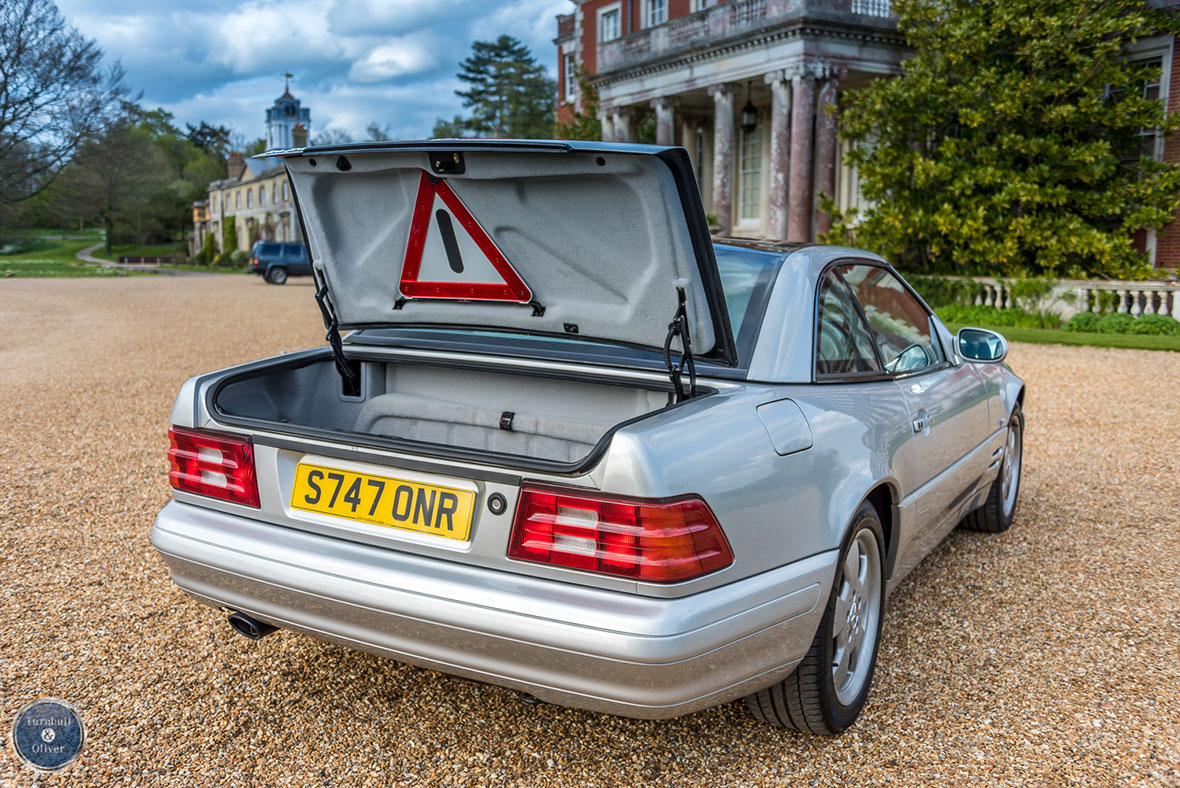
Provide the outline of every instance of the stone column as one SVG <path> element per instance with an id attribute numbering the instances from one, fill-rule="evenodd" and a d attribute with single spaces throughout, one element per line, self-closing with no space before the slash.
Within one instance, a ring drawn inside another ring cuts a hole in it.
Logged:
<path id="1" fill-rule="evenodd" d="M 790 82 L 781 70 L 765 75 L 765 81 L 771 87 L 772 99 L 770 122 L 770 147 L 768 213 L 768 237 L 774 240 L 783 240 L 787 239 L 788 189 L 791 132 L 790 123 L 792 94 Z"/>
<path id="2" fill-rule="evenodd" d="M 674 103 L 672 97 L 661 97 L 651 101 L 651 106 L 655 110 L 657 123 L 656 134 L 656 144 L 661 145 L 674 145 Z"/>
<path id="3" fill-rule="evenodd" d="M 688 152 L 695 176 L 700 179 L 700 163 L 697 158 L 696 136 L 697 132 L 698 120 L 693 117 L 685 117 L 680 119 L 680 126 L 681 144 Z"/>
<path id="4" fill-rule="evenodd" d="M 788 198 L 788 224 L 787 237 L 789 241 L 802 242 L 811 241 L 812 170 L 814 115 L 814 75 L 806 69 L 794 78 L 792 88 L 791 137 Z"/>
<path id="5" fill-rule="evenodd" d="M 828 232 L 831 227 L 831 216 L 819 209 L 820 195 L 826 195 L 831 198 L 835 198 L 836 184 L 837 122 L 834 112 L 837 101 L 839 78 L 834 72 L 828 78 L 819 92 L 815 161 L 815 201 L 817 221 L 817 235 Z"/>
<path id="6" fill-rule="evenodd" d="M 615 110 L 613 117 L 613 124 L 615 135 L 615 141 L 623 143 L 632 141 L 631 136 L 631 120 L 629 112 L 625 110 Z"/>
<path id="7" fill-rule="evenodd" d="M 599 117 L 601 125 L 601 139 L 605 142 L 611 142 L 615 140 L 614 117 L 611 111 L 607 110 L 599 113 Z"/>
<path id="8" fill-rule="evenodd" d="M 733 107 L 734 88 L 726 83 L 710 86 L 709 91 L 714 100 L 713 211 L 721 227 L 721 235 L 729 235 L 732 230 L 732 177 L 734 150 L 733 135 L 734 126 Z"/>

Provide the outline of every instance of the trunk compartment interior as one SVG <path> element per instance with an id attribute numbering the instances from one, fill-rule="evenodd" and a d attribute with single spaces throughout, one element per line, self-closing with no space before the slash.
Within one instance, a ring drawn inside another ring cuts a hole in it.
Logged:
<path id="1" fill-rule="evenodd" d="M 230 422 L 238 418 L 344 433 L 383 437 L 559 463 L 575 463 L 588 457 L 602 438 L 616 425 L 669 406 L 670 392 L 662 387 L 548 376 L 532 371 L 480 369 L 406 360 L 359 360 L 361 386 L 358 396 L 349 396 L 330 358 L 269 367 L 228 378 L 213 391 L 214 413 Z"/>

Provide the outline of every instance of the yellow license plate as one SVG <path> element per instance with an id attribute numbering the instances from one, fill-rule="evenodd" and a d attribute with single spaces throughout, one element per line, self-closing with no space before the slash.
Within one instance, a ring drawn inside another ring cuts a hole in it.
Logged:
<path id="1" fill-rule="evenodd" d="M 305 463 L 297 465 L 291 503 L 293 508 L 325 514 L 381 526 L 411 530 L 458 540 L 468 540 L 476 495 L 472 491 L 348 471 Z"/>

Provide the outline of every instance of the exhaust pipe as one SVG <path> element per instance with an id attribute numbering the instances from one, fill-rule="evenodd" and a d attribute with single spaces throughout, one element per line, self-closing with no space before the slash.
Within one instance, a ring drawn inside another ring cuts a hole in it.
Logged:
<path id="1" fill-rule="evenodd" d="M 246 614 L 235 612 L 228 615 L 228 624 L 239 634 L 252 640 L 258 640 L 276 631 L 277 627 L 254 618 Z"/>

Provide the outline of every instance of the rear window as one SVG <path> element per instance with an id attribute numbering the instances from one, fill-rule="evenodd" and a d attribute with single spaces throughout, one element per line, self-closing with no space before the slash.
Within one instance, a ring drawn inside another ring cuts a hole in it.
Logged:
<path id="1" fill-rule="evenodd" d="M 280 253 L 280 245 L 275 243 L 262 243 L 259 247 L 257 254 L 261 256 L 278 256 Z"/>
<path id="2" fill-rule="evenodd" d="M 293 258 L 299 258 L 303 256 L 303 244 L 285 244 L 285 256 Z"/>
<path id="3" fill-rule="evenodd" d="M 765 308 L 771 283 L 783 260 L 782 254 L 762 252 L 735 247 L 715 246 L 715 254 L 732 330 L 740 353 L 747 342 L 752 345 Z"/>

